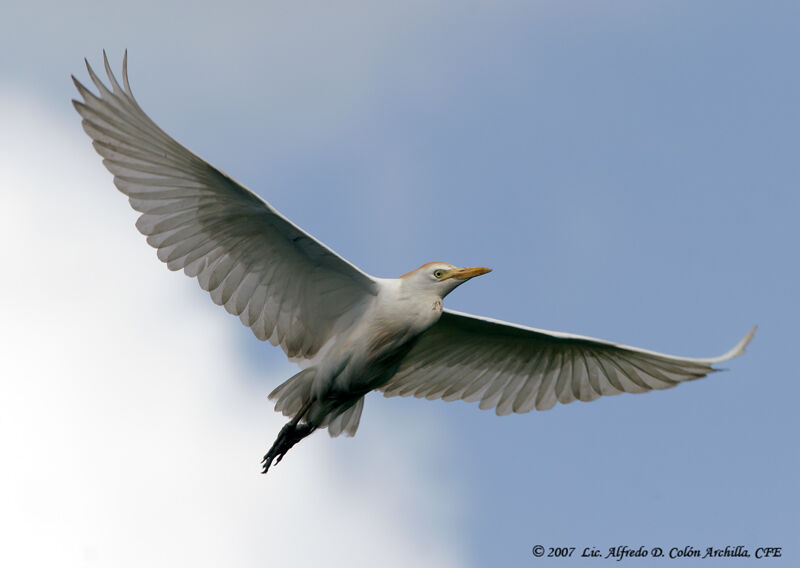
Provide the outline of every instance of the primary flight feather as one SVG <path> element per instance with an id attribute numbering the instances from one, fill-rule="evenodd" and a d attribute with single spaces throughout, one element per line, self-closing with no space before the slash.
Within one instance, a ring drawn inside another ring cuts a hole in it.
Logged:
<path id="1" fill-rule="evenodd" d="M 458 268 L 443 262 L 429 263 L 396 279 L 375 278 L 363 272 L 292 223 L 255 194 L 175 141 L 147 116 L 133 97 L 127 77 L 127 53 L 123 61 L 122 86 L 118 83 L 104 54 L 109 89 L 86 62 L 97 96 L 72 77 L 83 101 L 72 101 L 87 132 L 120 191 L 128 196 L 131 206 L 141 214 L 136 225 L 171 270 L 183 270 L 209 292 L 213 301 L 241 320 L 259 338 L 280 346 L 289 358 L 301 363 L 302 370 L 270 393 L 276 409 L 291 419 L 262 461 L 264 473 L 295 444 L 318 428 L 327 428 L 331 436 L 356 434 L 366 393 L 379 389 L 387 396 L 413 396 L 433 399 L 479 401 L 482 409 L 495 408 L 498 415 L 549 409 L 557 402 L 590 401 L 601 396 L 666 388 L 713 373 L 712 365 L 740 355 L 752 337 L 755 327 L 725 355 L 707 359 L 681 358 L 581 336 L 540 330 L 442 309 L 442 298 L 465 281 L 490 271 L 484 267 Z"/>

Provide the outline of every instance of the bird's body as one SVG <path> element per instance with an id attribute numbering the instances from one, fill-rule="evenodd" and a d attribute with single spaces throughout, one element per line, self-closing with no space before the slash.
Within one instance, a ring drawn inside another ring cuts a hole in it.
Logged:
<path id="1" fill-rule="evenodd" d="M 118 187 L 141 214 L 136 225 L 171 270 L 183 270 L 209 292 L 213 301 L 238 317 L 259 338 L 280 346 L 302 369 L 272 392 L 276 410 L 291 418 L 264 459 L 264 472 L 302 438 L 323 427 L 333 436 L 356 433 L 366 393 L 379 389 L 387 396 L 409 396 L 480 402 L 480 408 L 495 408 L 498 415 L 548 409 L 557 402 L 588 401 L 607 395 L 667 388 L 714 372 L 712 365 L 741 354 L 754 333 L 753 329 L 729 352 L 716 358 L 696 359 L 676 357 L 581 336 L 541 330 L 445 310 L 441 300 L 461 283 L 490 271 L 483 267 L 459 268 L 440 262 L 429 263 L 396 279 L 375 278 L 359 270 L 281 215 L 248 189 L 195 155 L 167 135 L 140 109 L 131 92 L 123 62 L 123 87 L 118 84 L 105 60 L 111 88 L 107 88 L 86 63 L 99 97 L 74 80 L 84 102 L 73 101 L 85 128 Z"/>
<path id="2" fill-rule="evenodd" d="M 474 276 L 488 272 L 485 268 L 458 269 L 449 264 L 433 262 L 396 279 L 375 279 L 377 292 L 359 318 L 333 336 L 314 358 L 307 361 L 303 370 L 278 387 L 270 396 L 276 403 L 276 409 L 297 421 L 302 420 L 312 428 L 309 432 L 321 427 L 328 427 L 332 437 L 344 432 L 353 436 L 359 424 L 364 395 L 385 385 L 393 376 L 419 337 L 439 320 L 443 311 L 442 298 L 459 284 Z M 453 274 L 443 280 L 436 279 L 435 273 Z"/>
<path id="3" fill-rule="evenodd" d="M 312 400 L 316 402 L 309 410 L 306 419 L 316 426 L 328 425 L 326 421 L 336 416 L 338 400 L 347 408 L 365 394 L 385 384 L 391 377 L 417 337 L 437 321 L 442 311 L 441 299 L 425 295 L 409 294 L 402 279 L 380 279 L 379 291 L 359 318 L 339 333 L 335 334 L 316 356 L 303 364 L 303 371 L 276 389 L 271 396 L 277 403 L 276 408 L 288 416 L 294 416 L 299 406 Z M 294 400 L 283 396 L 287 391 L 295 395 Z M 291 382 L 308 384 L 302 390 Z"/>

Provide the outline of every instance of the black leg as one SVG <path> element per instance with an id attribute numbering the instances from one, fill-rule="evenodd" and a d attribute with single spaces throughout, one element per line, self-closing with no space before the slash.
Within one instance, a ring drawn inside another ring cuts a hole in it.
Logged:
<path id="1" fill-rule="evenodd" d="M 274 444 L 264 457 L 262 461 L 263 469 L 262 473 L 266 474 L 276 457 L 276 464 L 280 462 L 283 457 L 294 445 L 314 431 L 315 427 L 305 423 L 298 423 L 295 419 L 284 426 L 281 430 Z"/>

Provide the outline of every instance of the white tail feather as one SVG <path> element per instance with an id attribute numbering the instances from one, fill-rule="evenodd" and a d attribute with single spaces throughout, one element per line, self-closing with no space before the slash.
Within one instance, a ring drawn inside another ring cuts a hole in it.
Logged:
<path id="1" fill-rule="evenodd" d="M 358 428 L 363 408 L 364 398 L 362 397 L 352 406 L 334 418 L 328 425 L 328 430 L 331 437 L 337 437 L 343 433 L 350 437 L 354 436 Z"/>

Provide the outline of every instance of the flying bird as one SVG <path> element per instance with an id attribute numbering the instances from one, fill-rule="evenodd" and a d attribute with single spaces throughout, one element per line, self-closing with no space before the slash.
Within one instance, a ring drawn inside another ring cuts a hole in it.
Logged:
<path id="1" fill-rule="evenodd" d="M 97 96 L 72 76 L 82 101 L 72 100 L 85 130 L 121 192 L 140 215 L 135 225 L 168 268 L 194 277 L 215 302 L 240 319 L 258 338 L 280 346 L 290 359 L 300 363 L 301 370 L 270 393 L 276 410 L 290 418 L 262 461 L 264 474 L 304 437 L 326 427 L 331 437 L 356 434 L 366 394 L 377 389 L 386 395 L 478 402 L 481 409 L 495 408 L 498 415 L 549 409 L 558 402 L 589 401 L 608 395 L 664 389 L 714 372 L 712 365 L 740 355 L 754 334 L 755 327 L 727 353 L 714 358 L 683 358 L 577 335 L 547 331 L 443 309 L 442 300 L 458 286 L 491 270 L 483 267 L 458 267 L 442 262 L 430 262 L 398 278 L 377 278 L 363 272 L 287 219 L 254 193 L 177 142 L 152 121 L 135 101 L 127 77 L 127 51 L 123 60 L 121 87 L 103 53 L 109 88 L 85 62 Z"/>

